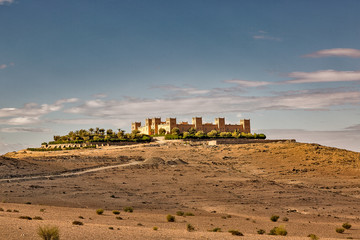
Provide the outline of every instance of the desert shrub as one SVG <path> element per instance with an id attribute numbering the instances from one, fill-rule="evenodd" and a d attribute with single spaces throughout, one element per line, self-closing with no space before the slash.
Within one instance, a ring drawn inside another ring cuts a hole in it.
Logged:
<path id="1" fill-rule="evenodd" d="M 194 214 L 190 212 L 186 212 L 185 214 L 184 212 L 184 216 L 194 216 Z"/>
<path id="2" fill-rule="evenodd" d="M 168 222 L 175 222 L 175 216 L 168 214 L 170 215 L 166 215 L 168 216 L 166 218 Z"/>
<path id="3" fill-rule="evenodd" d="M 187 231 L 189 231 L 190 232 L 195 230 L 195 229 L 191 224 L 187 224 Z"/>
<path id="4" fill-rule="evenodd" d="M 39 216 L 36 216 L 32 219 L 35 220 L 43 220 L 43 218 Z"/>
<path id="5" fill-rule="evenodd" d="M 82 216 L 77 217 L 80 219 L 84 219 L 84 217 Z"/>
<path id="6" fill-rule="evenodd" d="M 112 227 L 110 227 L 107 229 L 114 230 L 114 228 Z"/>
<path id="7" fill-rule="evenodd" d="M 12 210 L 11 209 L 7 209 L 6 212 L 12 212 Z"/>
<path id="8" fill-rule="evenodd" d="M 18 213 L 20 211 L 15 209 L 12 211 Z"/>
<path id="9" fill-rule="evenodd" d="M 114 195 L 109 196 L 112 198 L 116 198 L 116 196 Z"/>
<path id="10" fill-rule="evenodd" d="M 4 211 L 4 209 L 2 208 L 0 208 L 0 211 Z"/>
<path id="11" fill-rule="evenodd" d="M 215 228 L 209 231 L 214 232 L 221 232 L 221 228 L 215 227 L 217 228 Z"/>
<path id="12" fill-rule="evenodd" d="M 184 214 L 184 212 L 182 211 L 177 211 L 176 214 L 178 216 L 183 216 Z"/>
<path id="13" fill-rule="evenodd" d="M 137 226 L 145 226 L 141 223 L 137 223 Z"/>
<path id="14" fill-rule="evenodd" d="M 285 228 L 281 226 L 277 227 L 273 227 L 275 228 L 271 229 L 269 235 L 277 235 L 286 236 L 287 234 L 287 232 Z"/>
<path id="15" fill-rule="evenodd" d="M 122 220 L 123 218 L 119 216 L 117 216 L 116 219 L 118 220 Z"/>
<path id="16" fill-rule="evenodd" d="M 26 202 L 25 204 L 31 205 L 31 202 Z"/>
<path id="17" fill-rule="evenodd" d="M 279 216 L 277 215 L 272 215 L 270 219 L 271 221 L 276 222 L 279 218 Z"/>
<path id="18" fill-rule="evenodd" d="M 45 212 L 45 209 L 40 209 L 40 212 Z"/>
<path id="19" fill-rule="evenodd" d="M 239 236 L 244 236 L 243 233 L 240 232 L 236 230 L 229 230 L 228 232 L 232 234 L 232 235 Z"/>
<path id="20" fill-rule="evenodd" d="M 157 231 L 158 229 L 157 225 L 156 227 L 155 225 L 153 228 L 154 231 Z"/>
<path id="21" fill-rule="evenodd" d="M 29 216 L 20 216 L 19 218 L 22 219 L 31 220 L 33 219 Z"/>
<path id="22" fill-rule="evenodd" d="M 126 212 L 128 212 L 132 213 L 133 212 L 133 208 L 131 207 L 124 207 L 123 211 L 124 210 Z"/>
<path id="23" fill-rule="evenodd" d="M 336 232 L 339 233 L 344 233 L 345 229 L 343 228 L 336 228 Z"/>
<path id="24" fill-rule="evenodd" d="M 102 215 L 104 212 L 104 210 L 102 209 L 97 209 L 96 212 L 98 215 Z"/>
<path id="25" fill-rule="evenodd" d="M 263 235 L 265 232 L 265 230 L 261 229 L 260 228 L 257 232 L 258 234 Z"/>
<path id="26" fill-rule="evenodd" d="M 112 213 L 116 215 L 119 215 L 120 213 L 121 212 L 117 210 L 113 210 Z"/>
<path id="27" fill-rule="evenodd" d="M 83 225 L 83 222 L 79 221 L 73 221 L 72 224 L 75 225 Z"/>
<path id="28" fill-rule="evenodd" d="M 353 226 L 347 222 L 345 223 L 343 223 L 342 227 L 345 229 L 349 229 Z"/>
<path id="29" fill-rule="evenodd" d="M 289 218 L 285 217 L 281 220 L 287 222 L 289 221 Z"/>
<path id="30" fill-rule="evenodd" d="M 309 234 L 308 237 L 312 240 L 318 240 L 319 238 L 317 235 L 313 234 Z"/>
<path id="31" fill-rule="evenodd" d="M 42 226 L 44 227 L 39 226 L 37 232 L 38 235 L 44 240 L 59 240 L 59 228 L 56 226 Z"/>

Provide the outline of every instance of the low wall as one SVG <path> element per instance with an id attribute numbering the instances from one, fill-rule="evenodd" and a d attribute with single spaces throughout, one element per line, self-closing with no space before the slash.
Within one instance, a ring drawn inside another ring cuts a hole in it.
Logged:
<path id="1" fill-rule="evenodd" d="M 97 147 L 108 146 L 120 146 L 129 145 L 140 144 L 137 142 L 91 142 L 87 143 L 74 143 L 58 144 L 54 144 L 42 145 L 41 148 L 51 148 L 49 149 L 56 148 L 67 148 L 72 147 L 70 148 L 77 147 L 84 147 L 95 146 L 97 149 Z"/>
<path id="2" fill-rule="evenodd" d="M 240 144 L 259 143 L 263 143 L 282 142 L 296 142 L 296 140 L 294 139 L 276 139 L 272 140 L 260 139 L 244 139 L 238 138 L 240 139 L 232 138 L 224 138 L 222 139 L 217 139 L 208 141 L 208 145 L 228 144 Z"/>

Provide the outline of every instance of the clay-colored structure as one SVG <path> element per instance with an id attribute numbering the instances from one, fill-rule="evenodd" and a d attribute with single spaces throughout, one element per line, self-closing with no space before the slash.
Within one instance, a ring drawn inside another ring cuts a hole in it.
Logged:
<path id="1" fill-rule="evenodd" d="M 177 127 L 180 131 L 180 133 L 188 131 L 191 127 L 197 130 L 195 131 L 202 131 L 207 133 L 213 130 L 216 130 L 220 132 L 232 132 L 237 131 L 247 133 L 251 133 L 250 123 L 250 119 L 244 119 L 240 120 L 240 125 L 234 124 L 225 124 L 225 118 L 216 118 L 214 123 L 202 123 L 202 117 L 192 117 L 192 123 L 184 122 L 177 123 L 175 118 L 167 118 L 165 122 L 161 122 L 161 118 L 149 118 L 145 120 L 145 126 L 141 126 L 141 122 L 136 122 L 132 123 L 131 130 L 139 130 L 141 133 L 150 135 L 155 134 L 159 134 L 159 129 L 163 128 L 169 134 L 173 128 Z"/>

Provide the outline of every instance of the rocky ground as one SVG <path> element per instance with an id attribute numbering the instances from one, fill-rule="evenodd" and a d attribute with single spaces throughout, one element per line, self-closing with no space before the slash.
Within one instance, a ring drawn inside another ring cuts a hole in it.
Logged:
<path id="1" fill-rule="evenodd" d="M 74 150 L 55 152 L 37 152 L 21 151 L 4 155 L 0 161 L 0 207 L 5 210 L 0 212 L 0 239 L 39 239 L 35 232 L 38 226 L 49 224 L 59 226 L 61 239 L 156 239 L 235 239 L 240 237 L 231 235 L 227 230 L 234 229 L 244 233 L 243 239 L 276 239 L 282 237 L 257 234 L 258 229 L 263 229 L 267 233 L 274 227 L 283 226 L 288 232 L 287 239 L 309 239 L 308 234 L 316 234 L 320 239 L 335 238 L 342 239 L 351 238 L 360 239 L 360 153 L 311 144 L 293 143 L 269 143 L 211 146 L 202 145 L 192 146 L 178 143 L 162 144 L 149 144 L 119 147 L 105 147 L 101 149 Z M 165 217 L 169 214 L 176 215 L 177 210 L 192 213 L 196 216 L 177 216 L 174 223 L 167 222 Z M 334 230 L 346 222 L 352 223 L 352 228 L 340 234 Z M 21 220 L 19 216 L 40 216 L 43 220 Z M 120 210 L 121 220 L 116 219 L 111 210 Z M 97 208 L 105 208 L 105 213 L 101 216 L 94 213 Z M 134 208 L 134 213 L 124 213 L 123 208 L 129 206 Z M 188 223 L 195 227 L 195 231 L 189 232 L 185 229 Z M 272 215 L 281 216 L 277 222 L 269 221 Z M 83 226 L 71 225 L 74 220 L 83 221 Z M 221 228 L 221 232 L 208 232 L 215 228 Z M 65 177 L 61 173 L 75 173 Z M 115 166 L 104 170 L 103 166 Z M 158 227 L 157 231 L 153 230 L 154 225 Z M 81 172 L 89 169 L 93 172 Z"/>

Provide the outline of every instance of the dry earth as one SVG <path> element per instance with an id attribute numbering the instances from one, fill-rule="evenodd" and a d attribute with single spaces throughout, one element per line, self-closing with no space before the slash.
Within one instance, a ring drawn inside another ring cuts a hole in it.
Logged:
<path id="1" fill-rule="evenodd" d="M 315 234 L 322 239 L 360 239 L 360 153 L 326 147 L 315 144 L 291 143 L 275 143 L 209 146 L 192 146 L 173 142 L 169 144 L 150 144 L 131 146 L 55 152 L 36 152 L 22 151 L 5 154 L 0 159 L 0 206 L 4 211 L 0 211 L 0 239 L 39 239 L 36 233 L 37 227 L 49 224 L 59 226 L 61 239 L 256 239 L 308 239 L 309 234 Z M 280 225 L 284 226 L 289 233 L 286 237 L 263 235 L 256 234 L 259 229 L 269 230 Z M 166 221 L 166 214 L 176 215 L 177 211 L 192 212 L 195 216 L 176 216 L 176 220 L 173 224 Z M 352 223 L 352 228 L 340 234 L 334 231 L 345 222 Z M 238 230 L 243 233 L 243 237 L 233 236 L 227 231 L 231 229 Z M 23 220 L 19 216 L 40 217 L 44 220 Z M 134 213 L 125 213 L 122 208 L 131 205 L 134 209 Z M 120 210 L 121 220 L 116 219 L 111 210 Z M 281 216 L 277 222 L 269 221 L 272 214 Z M 196 230 L 192 232 L 186 231 L 186 226 L 189 222 Z M 102 216 L 94 213 L 99 207 L 106 210 Z M 83 221 L 83 226 L 71 225 L 74 220 Z M 208 232 L 215 228 L 221 228 L 222 232 Z M 158 227 L 157 231 L 153 230 L 154 225 Z"/>

